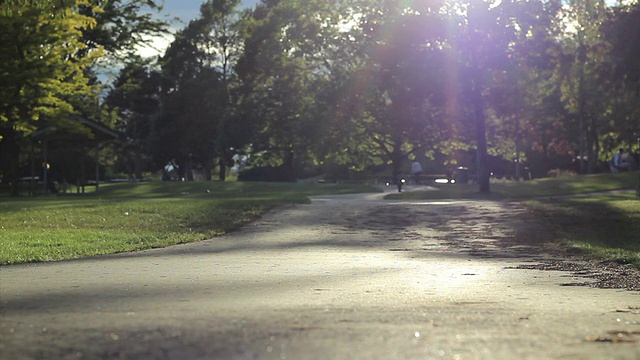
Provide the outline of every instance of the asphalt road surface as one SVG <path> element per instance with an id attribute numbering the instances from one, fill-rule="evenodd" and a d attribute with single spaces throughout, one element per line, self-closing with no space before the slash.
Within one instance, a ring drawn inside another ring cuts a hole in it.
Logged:
<path id="1" fill-rule="evenodd" d="M 565 272 L 517 269 L 517 265 L 532 264 L 555 255 L 542 250 L 548 235 L 515 203 L 468 201 L 415 202 L 382 200 L 382 194 L 315 197 L 311 204 L 276 209 L 240 232 L 206 241 L 162 249 L 79 260 L 0 267 L 0 359 L 640 359 L 640 292 L 568 285 L 585 282 Z"/>

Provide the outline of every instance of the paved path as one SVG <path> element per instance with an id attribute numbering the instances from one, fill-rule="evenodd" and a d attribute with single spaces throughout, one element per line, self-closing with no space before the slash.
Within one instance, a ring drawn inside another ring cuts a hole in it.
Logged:
<path id="1" fill-rule="evenodd" d="M 546 234 L 516 204 L 462 201 L 424 202 L 384 201 L 381 194 L 315 197 L 311 204 L 278 209 L 240 232 L 203 242 L 157 250 L 72 261 L 0 268 L 0 359 L 436 359 L 640 359 L 640 342 L 611 342 L 615 340 L 637 340 L 640 329 L 640 292 L 619 291 L 560 285 L 582 281 L 562 272 L 513 269 L 515 265 L 533 262 L 545 256 L 535 244 L 544 243 Z M 527 236 L 527 244 L 516 241 Z"/>

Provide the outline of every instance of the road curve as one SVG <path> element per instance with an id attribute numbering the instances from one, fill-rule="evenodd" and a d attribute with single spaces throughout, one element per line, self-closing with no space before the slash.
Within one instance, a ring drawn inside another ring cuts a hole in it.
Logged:
<path id="1" fill-rule="evenodd" d="M 162 249 L 69 261 L 0 267 L 0 359 L 640 359 L 640 292 L 565 285 L 583 281 L 563 272 L 515 269 L 517 265 L 534 263 L 550 256 L 542 246 L 549 238 L 517 204 L 482 201 L 385 201 L 380 194 L 313 197 L 311 204 L 276 209 L 239 232 L 205 241 Z"/>

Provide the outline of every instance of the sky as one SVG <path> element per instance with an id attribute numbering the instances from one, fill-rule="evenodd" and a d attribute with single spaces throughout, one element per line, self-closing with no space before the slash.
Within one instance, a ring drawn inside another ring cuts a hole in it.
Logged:
<path id="1" fill-rule="evenodd" d="M 172 33 L 185 27 L 189 22 L 199 16 L 200 5 L 206 0 L 164 0 L 164 4 L 163 11 L 158 15 L 162 18 L 168 20 L 179 19 L 176 21 L 172 21 Z M 143 46 L 138 49 L 139 54 L 144 57 L 152 57 L 162 53 L 172 40 L 172 37 L 156 37 L 148 40 L 147 45 Z M 242 0 L 241 7 L 253 7 L 261 0 Z"/>
<path id="2" fill-rule="evenodd" d="M 164 0 L 164 7 L 163 14 L 170 14 L 170 17 L 177 17 L 184 21 L 183 26 L 177 26 L 181 29 L 189 21 L 195 18 L 199 15 L 199 11 L 200 5 L 206 0 Z M 241 6 L 246 7 L 252 7 L 260 1 L 258 0 L 242 0 Z"/>
<path id="3" fill-rule="evenodd" d="M 161 16 L 171 19 L 176 18 L 181 20 L 177 22 L 173 22 L 172 27 L 174 31 L 184 28 L 189 21 L 198 18 L 200 6 L 205 0 L 164 0 L 164 8 Z M 156 56 L 164 50 L 172 40 L 171 38 L 155 38 L 148 41 L 148 46 L 139 49 L 139 53 L 144 57 Z M 242 0 L 241 5 L 243 7 L 253 7 L 261 0 Z M 615 4 L 617 0 L 606 0 L 607 5 L 611 5 Z"/>
<path id="4" fill-rule="evenodd" d="M 183 20 L 185 24 L 199 15 L 199 8 L 204 0 L 164 0 L 164 13 L 170 13 L 173 17 L 177 17 Z M 261 0 L 242 0 L 242 6 L 247 7 L 252 7 Z M 606 0 L 607 5 L 614 5 L 617 0 Z M 180 28 L 183 26 L 177 26 Z"/>

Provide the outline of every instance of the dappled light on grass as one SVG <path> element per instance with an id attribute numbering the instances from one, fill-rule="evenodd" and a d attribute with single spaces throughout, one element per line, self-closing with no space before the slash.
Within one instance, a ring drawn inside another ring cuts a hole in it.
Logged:
<path id="1" fill-rule="evenodd" d="M 257 205 L 241 203 L 199 200 L 192 199 L 188 202 L 178 203 L 174 201 L 155 201 L 150 204 L 134 202 L 125 203 L 107 202 L 89 209 L 83 207 L 76 213 L 69 211 L 63 214 L 57 214 L 48 210 L 31 209 L 24 211 L 12 222 L 23 226 L 8 229 L 0 235 L 0 241 L 3 246 L 0 252 L 0 262 L 5 263 L 12 263 L 14 258 L 20 261 L 40 261 L 64 259 L 154 248 L 210 238 L 236 229 L 247 222 L 253 220 L 261 213 L 273 205 L 265 200 L 264 204 Z"/>
<path id="2" fill-rule="evenodd" d="M 491 181 L 491 194 L 480 194 L 478 184 L 440 184 L 435 182 L 431 185 L 437 191 L 410 191 L 386 195 L 387 199 L 467 199 L 480 200 L 525 199 L 539 197 L 548 197 L 627 189 L 633 189 L 637 186 L 638 178 L 638 173 L 622 173 L 620 174 L 608 174 L 586 175 L 561 178 L 548 178 L 529 181 Z"/>
<path id="3" fill-rule="evenodd" d="M 637 173 L 624 173 L 622 174 L 604 174 L 586 175 L 558 178 L 550 178 L 538 179 L 530 181 L 519 181 L 499 182 L 492 185 L 492 191 L 496 192 L 508 198 L 526 198 L 546 196 L 554 196 L 567 195 L 625 189 L 633 189 L 637 184 Z"/>
<path id="4" fill-rule="evenodd" d="M 601 174 L 529 181 L 501 181 L 492 184 L 492 194 L 479 194 L 476 184 L 435 185 L 436 191 L 416 191 L 387 195 L 387 199 L 402 200 L 427 204 L 434 204 L 439 200 L 473 200 L 478 201 L 527 200 L 526 204 L 535 212 L 543 227 L 553 230 L 557 240 L 574 249 L 597 258 L 624 263 L 629 263 L 640 268 L 640 242 L 638 242 L 640 231 L 640 202 L 632 191 L 608 193 L 608 191 L 633 189 L 637 183 L 637 173 Z"/>
<path id="5" fill-rule="evenodd" d="M 542 201 L 531 201 L 527 203 L 547 227 L 551 228 L 561 241 L 570 247 L 588 255 L 607 260 L 623 263 L 629 263 L 640 268 L 640 242 L 638 242 L 640 231 L 640 202 L 634 198 L 634 194 L 608 196 L 604 195 L 582 198 L 571 198 Z"/>
<path id="6" fill-rule="evenodd" d="M 212 181 L 210 182 L 165 182 L 131 183 L 108 184 L 102 187 L 99 196 L 105 196 L 111 199 L 146 198 L 210 198 L 223 199 L 227 198 L 234 199 L 243 198 L 247 199 L 267 197 L 271 198 L 275 195 L 288 199 L 293 198 L 302 198 L 313 195 L 361 192 L 372 192 L 373 188 L 359 184 L 330 184 L 302 183 L 275 183 L 253 182 L 222 182 Z"/>
<path id="7" fill-rule="evenodd" d="M 67 259 L 155 248 L 207 239 L 230 232 L 255 219 L 269 209 L 287 203 L 308 203 L 306 196 L 339 193 L 374 191 L 370 188 L 362 185 L 287 184 L 200 182 L 159 182 L 155 183 L 131 183 L 111 184 L 101 187 L 100 194 L 87 194 L 83 196 L 53 196 L 29 198 L 10 198 L 0 204 L 0 215 L 2 219 L 0 235 L 0 264 L 6 264 Z"/>

